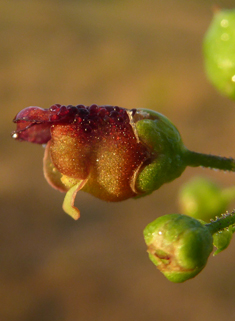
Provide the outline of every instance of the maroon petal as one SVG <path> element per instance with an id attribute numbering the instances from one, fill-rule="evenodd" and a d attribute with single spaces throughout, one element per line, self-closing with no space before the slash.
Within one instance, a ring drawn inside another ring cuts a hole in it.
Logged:
<path id="1" fill-rule="evenodd" d="M 46 123 L 44 124 L 39 124 L 26 122 L 22 122 L 18 124 L 17 125 L 17 130 L 13 132 L 12 133 L 12 137 L 15 139 L 22 141 L 27 141 L 32 143 L 41 144 L 45 144 L 49 141 L 51 137 L 50 130 L 51 124 Z"/>
<path id="2" fill-rule="evenodd" d="M 17 123 L 17 130 L 12 133 L 12 137 L 18 140 L 32 142 L 30 143 L 44 144 L 48 142 L 51 138 L 50 129 L 52 123 L 50 119 L 51 111 L 48 109 L 44 109 L 36 106 L 32 106 L 24 109 L 19 112 L 14 119 L 13 122 Z"/>
<path id="3" fill-rule="evenodd" d="M 75 120 L 75 115 L 78 113 L 79 109 L 83 109 L 80 113 L 86 108 L 82 105 L 78 105 L 77 107 L 70 105 L 66 106 L 58 104 L 55 104 L 48 109 L 44 109 L 36 106 L 31 106 L 24 109 L 19 112 L 16 116 L 13 121 L 17 124 L 17 129 L 12 133 L 12 137 L 18 140 L 28 141 L 32 143 L 43 144 L 47 143 L 51 137 L 50 128 L 53 124 L 58 123 L 71 123 Z"/>
<path id="4" fill-rule="evenodd" d="M 23 121 L 37 123 L 47 122 L 49 121 L 49 117 L 51 113 L 50 109 L 44 109 L 40 107 L 35 106 L 32 106 L 25 108 L 18 113 L 13 120 L 13 122 L 17 123 Z"/>

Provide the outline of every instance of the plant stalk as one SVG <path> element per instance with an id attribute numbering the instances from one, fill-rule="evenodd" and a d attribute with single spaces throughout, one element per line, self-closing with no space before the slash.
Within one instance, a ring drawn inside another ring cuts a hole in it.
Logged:
<path id="1" fill-rule="evenodd" d="M 213 169 L 217 169 L 227 171 L 235 171 L 235 159 L 213 155 L 200 153 L 188 150 L 187 150 L 185 154 L 185 160 L 188 166 L 195 167 L 201 166 L 204 167 Z"/>
<path id="2" fill-rule="evenodd" d="M 231 211 L 233 212 L 226 214 L 222 214 L 222 217 L 218 218 L 218 219 L 207 224 L 204 225 L 210 230 L 210 231 L 212 235 L 234 224 L 235 224 L 235 211 Z"/>

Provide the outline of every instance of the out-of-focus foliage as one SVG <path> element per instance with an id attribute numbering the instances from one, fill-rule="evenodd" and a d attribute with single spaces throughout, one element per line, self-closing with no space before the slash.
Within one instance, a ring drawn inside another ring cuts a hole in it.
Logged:
<path id="1" fill-rule="evenodd" d="M 215 182 L 205 177 L 199 176 L 201 177 L 193 177 L 190 181 L 185 183 L 180 189 L 179 194 L 179 203 L 181 212 L 187 215 L 191 216 L 195 218 L 204 220 L 207 222 L 224 213 L 228 210 L 230 203 L 235 197 L 235 192 L 234 187 L 223 189 Z"/>
<path id="2" fill-rule="evenodd" d="M 235 9 L 231 10 L 225 10 L 217 9 L 214 14 L 214 16 L 209 28 L 206 33 L 204 40 L 204 47 L 205 67 L 208 77 L 215 87 L 222 93 L 230 98 L 235 99 L 235 60 L 234 56 L 235 48 Z"/>

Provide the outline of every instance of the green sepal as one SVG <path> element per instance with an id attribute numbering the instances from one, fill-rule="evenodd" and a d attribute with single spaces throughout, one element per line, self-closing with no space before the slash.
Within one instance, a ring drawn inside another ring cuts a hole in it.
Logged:
<path id="1" fill-rule="evenodd" d="M 183 144 L 180 134 L 176 127 L 171 122 L 168 118 L 157 112 L 145 109 L 142 109 L 143 112 L 146 112 L 151 116 L 147 119 L 140 120 L 135 124 L 139 139 L 148 149 L 151 155 L 151 159 L 147 165 L 139 172 L 136 181 L 136 188 L 145 195 L 150 193 L 159 188 L 163 184 L 171 181 L 180 176 L 187 165 L 184 158 L 184 155 L 187 150 Z"/>

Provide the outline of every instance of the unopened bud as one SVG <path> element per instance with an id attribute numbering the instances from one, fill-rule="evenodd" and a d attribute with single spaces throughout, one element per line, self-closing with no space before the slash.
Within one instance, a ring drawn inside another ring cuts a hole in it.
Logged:
<path id="1" fill-rule="evenodd" d="M 194 277 L 205 267 L 208 258 L 213 248 L 213 238 L 207 227 L 197 220 L 189 216 L 178 214 L 170 214 L 158 218 L 147 226 L 144 231 L 144 236 L 148 249 L 149 256 L 151 260 L 164 275 L 172 282 L 183 282 Z"/>

